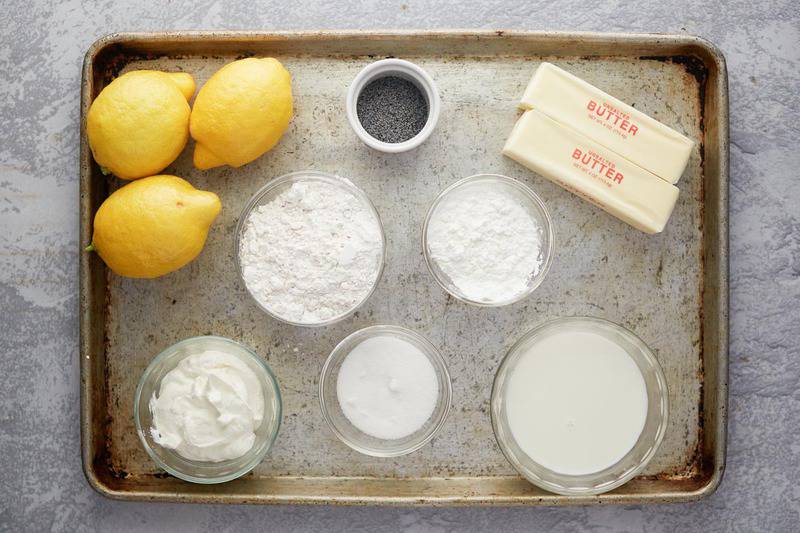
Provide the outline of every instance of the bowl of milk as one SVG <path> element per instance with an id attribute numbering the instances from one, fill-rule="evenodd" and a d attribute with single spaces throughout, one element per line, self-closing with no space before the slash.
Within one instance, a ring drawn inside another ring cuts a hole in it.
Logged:
<path id="1" fill-rule="evenodd" d="M 493 428 L 500 448 L 511 463 L 527 480 L 545 490 L 563 495 L 591 495 L 609 491 L 623 484 L 640 473 L 655 454 L 664 436 L 668 418 L 668 389 L 662 369 L 649 347 L 629 330 L 606 320 L 587 317 L 571 317 L 552 320 L 529 331 L 509 350 L 496 375 L 492 392 L 491 409 Z"/>

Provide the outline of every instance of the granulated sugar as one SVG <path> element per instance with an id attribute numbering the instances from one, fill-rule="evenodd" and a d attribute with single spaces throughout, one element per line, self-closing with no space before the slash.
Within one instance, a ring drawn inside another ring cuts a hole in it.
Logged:
<path id="1" fill-rule="evenodd" d="M 388 335 L 366 338 L 351 350 L 341 365 L 337 378 L 337 397 L 343 413 L 351 423 L 364 433 L 380 439 L 400 439 L 420 430 L 434 411 L 437 403 L 439 387 L 435 370 L 427 356 L 415 345 L 405 340 Z"/>
<path id="2" fill-rule="evenodd" d="M 463 295 L 474 301 L 490 303 L 509 301 L 527 290 L 529 282 L 542 268 L 542 229 L 538 222 L 508 190 L 485 185 L 457 189 L 444 198 L 437 207 L 429 223 L 427 237 L 431 257 Z"/>
<path id="3" fill-rule="evenodd" d="M 294 184 L 271 201 L 254 209 L 245 222 L 239 251 L 243 277 L 247 286 L 259 302 L 276 315 L 291 322 L 306 323 L 319 323 L 341 315 L 354 307 L 368 295 L 378 275 L 382 259 L 382 236 L 378 220 L 368 206 L 353 194 L 341 187 L 320 181 L 301 181 Z"/>

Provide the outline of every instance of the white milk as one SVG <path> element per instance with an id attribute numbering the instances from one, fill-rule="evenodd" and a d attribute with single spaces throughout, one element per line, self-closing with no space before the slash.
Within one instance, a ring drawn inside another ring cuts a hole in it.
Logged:
<path id="1" fill-rule="evenodd" d="M 562 331 L 543 338 L 531 346 L 521 356 L 509 379 L 506 406 L 508 422 L 515 441 L 530 458 L 546 468 L 562 474 L 579 475 L 597 472 L 615 464 L 634 446 L 644 427 L 648 405 L 645 381 L 636 364 L 623 348 L 597 333 Z"/>

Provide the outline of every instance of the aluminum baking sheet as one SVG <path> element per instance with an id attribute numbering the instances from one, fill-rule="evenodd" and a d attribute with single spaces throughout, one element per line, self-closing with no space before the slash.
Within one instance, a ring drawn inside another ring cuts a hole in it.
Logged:
<path id="1" fill-rule="evenodd" d="M 191 163 L 191 145 L 166 171 L 219 194 L 224 206 L 201 255 L 184 269 L 157 280 L 133 280 L 112 275 L 94 253 L 81 258 L 81 421 L 84 470 L 90 483 L 103 494 L 118 499 L 203 502 L 466 505 L 625 503 L 693 500 L 714 491 L 724 470 L 727 384 L 727 192 L 728 154 L 727 79 L 724 60 L 714 45 L 690 36 L 496 32 L 315 32 L 311 33 L 179 32 L 110 35 L 96 42 L 86 54 L 82 92 L 81 209 L 82 243 L 90 240 L 93 213 L 119 180 L 104 177 L 92 160 L 85 135 L 85 116 L 93 97 L 116 75 L 135 68 L 191 72 L 199 86 L 225 62 L 250 55 L 278 57 L 292 74 L 296 116 L 276 149 L 240 169 L 195 170 Z M 671 414 L 663 445 L 641 476 L 612 492 L 597 496 L 561 496 L 542 491 L 521 479 L 501 454 L 491 430 L 489 403 L 493 376 L 506 351 L 526 330 L 553 317 L 584 314 L 608 319 L 632 329 L 654 349 L 669 383 Z M 679 186 L 682 195 L 663 234 L 648 237 L 504 157 L 499 152 L 518 115 L 516 104 L 537 64 L 545 60 L 558 64 L 699 141 Z M 235 271 L 233 240 L 237 219 L 248 197 L 273 177 L 307 168 L 347 176 L 370 196 L 381 216 L 387 233 L 388 263 L 377 290 L 364 307 L 339 324 L 315 329 L 292 327 L 268 318 L 251 302 Z M 139 444 L 132 416 L 136 383 L 152 357 L 179 339 L 204 334 L 220 335 L 245 342 L 267 360 L 278 376 L 284 401 L 284 420 L 274 449 L 252 473 L 237 481 L 215 486 L 191 485 L 160 472 Z M 446 296 L 426 271 L 419 239 L 425 212 L 439 191 L 462 177 L 485 172 L 505 174 L 529 184 L 543 199 L 552 214 L 556 240 L 554 265 L 541 287 L 526 300 L 500 309 L 470 307 Z M 318 405 L 317 382 L 324 359 L 339 340 L 358 328 L 381 323 L 400 324 L 422 333 L 443 351 L 453 379 L 453 408 L 446 424 L 431 444 L 408 456 L 386 459 L 363 456 L 340 443 L 325 424 Z M 404 57 L 419 63 L 437 81 L 442 101 L 441 121 L 430 139 L 416 151 L 397 155 L 378 153 L 361 144 L 346 122 L 344 97 L 350 81 L 363 66 L 382 57 Z"/>

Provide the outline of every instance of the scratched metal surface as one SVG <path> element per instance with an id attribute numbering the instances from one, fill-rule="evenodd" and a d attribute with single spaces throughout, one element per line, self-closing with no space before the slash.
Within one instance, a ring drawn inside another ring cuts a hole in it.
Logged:
<path id="1" fill-rule="evenodd" d="M 659 61 L 546 58 L 414 57 L 438 82 L 443 104 L 439 126 L 429 141 L 415 152 L 399 155 L 380 154 L 362 146 L 348 126 L 344 112 L 344 94 L 349 83 L 370 57 L 325 57 L 279 56 L 292 74 L 296 114 L 278 148 L 244 168 L 202 172 L 192 168 L 189 149 L 166 170 L 220 195 L 224 208 L 200 257 L 185 269 L 158 280 L 146 281 L 110 276 L 107 330 L 111 465 L 116 471 L 136 475 L 158 472 L 138 442 L 132 416 L 134 391 L 140 375 L 153 356 L 173 342 L 195 335 L 214 334 L 234 338 L 251 346 L 270 363 L 279 378 L 286 412 L 275 449 L 255 471 L 258 475 L 415 477 L 509 475 L 514 473 L 494 442 L 488 407 L 493 376 L 507 348 L 529 328 L 549 318 L 567 315 L 595 315 L 623 324 L 641 336 L 656 352 L 670 386 L 671 417 L 663 446 L 644 474 L 680 475 L 693 471 L 699 431 L 700 377 L 700 160 L 696 149 L 682 181 L 679 203 L 665 233 L 654 237 L 639 233 L 500 155 L 500 149 L 518 114 L 514 106 L 536 65 L 544 58 L 564 67 L 693 138 L 700 139 L 698 83 L 682 66 Z M 233 233 L 239 214 L 249 196 L 274 176 L 301 169 L 316 169 L 349 177 L 369 195 L 381 215 L 388 238 L 388 263 L 378 290 L 360 312 L 338 324 L 320 329 L 304 329 L 281 324 L 260 313 L 237 279 L 233 257 Z M 461 177 L 481 172 L 501 173 L 522 180 L 540 194 L 553 215 L 557 239 L 554 265 L 542 286 L 526 301 L 501 309 L 476 309 L 446 297 L 426 270 L 420 248 L 420 230 L 426 209 L 439 191 Z M 361 456 L 336 440 L 323 421 L 317 399 L 318 376 L 325 357 L 339 340 L 360 327 L 383 323 L 405 325 L 423 334 L 443 351 L 453 378 L 453 412 L 432 444 L 409 456 L 387 460 Z M 230 58 L 159 59 L 131 62 L 125 69 L 186 70 L 201 84 Z"/>

